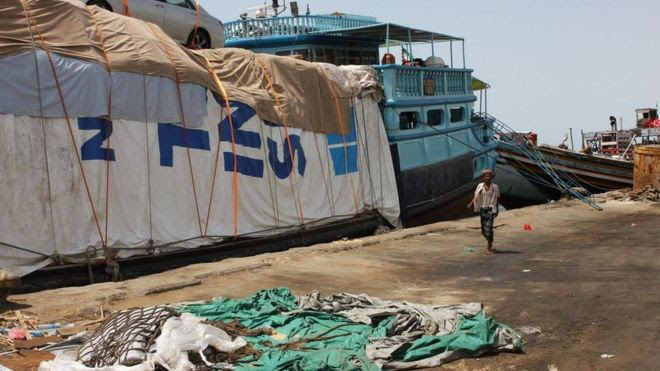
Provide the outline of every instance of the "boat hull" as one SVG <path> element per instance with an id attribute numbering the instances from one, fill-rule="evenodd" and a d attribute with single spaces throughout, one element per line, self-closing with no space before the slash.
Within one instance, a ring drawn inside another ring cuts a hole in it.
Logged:
<path id="1" fill-rule="evenodd" d="M 551 170 L 566 183 L 574 183 L 592 193 L 600 193 L 632 186 L 633 172 L 633 166 L 631 162 L 582 154 L 577 152 L 541 145 L 536 148 Z M 542 193 L 552 200 L 561 197 L 562 192 L 555 184 L 552 178 L 537 161 L 528 157 L 522 149 L 500 142 L 497 149 L 499 157 L 504 160 L 526 178 Z"/>
<path id="2" fill-rule="evenodd" d="M 520 173 L 517 169 L 502 158 L 498 158 L 497 164 L 495 168 L 496 176 L 495 183 L 498 184 L 501 193 L 500 202 L 506 209 L 513 209 L 543 203 L 547 201 L 547 196 L 542 192 L 526 177 Z"/>
<path id="3" fill-rule="evenodd" d="M 433 164 L 402 171 L 399 168 L 396 144 L 392 144 L 391 149 L 399 193 L 399 200 L 401 207 L 401 219 L 404 226 L 416 226 L 438 221 L 462 218 L 474 214 L 465 207 L 469 202 L 476 186 L 481 178 L 475 176 L 474 163 L 475 154 L 471 152 Z"/>
<path id="4" fill-rule="evenodd" d="M 162 272 L 192 264 L 218 261 L 223 259 L 243 257 L 286 250 L 292 248 L 308 246 L 319 243 L 329 242 L 346 237 L 350 238 L 371 235 L 381 224 L 381 217 L 376 212 L 367 212 L 350 218 L 308 228 L 304 230 L 294 230 L 267 237 L 241 239 L 203 246 L 194 249 L 173 251 L 159 254 L 135 256 L 117 260 L 121 270 L 121 279 L 129 279 Z M 105 262 L 97 260 L 84 264 L 70 264 L 45 267 L 21 278 L 21 284 L 13 289 L 13 293 L 23 293 L 69 286 L 83 286 L 89 284 L 109 281 L 110 278 L 106 272 Z"/>

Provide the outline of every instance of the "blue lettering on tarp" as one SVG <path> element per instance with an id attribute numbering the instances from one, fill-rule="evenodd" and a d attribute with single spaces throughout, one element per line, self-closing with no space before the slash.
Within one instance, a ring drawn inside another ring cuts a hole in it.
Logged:
<path id="1" fill-rule="evenodd" d="M 229 117 L 225 117 L 218 125 L 219 134 L 221 142 L 232 142 L 236 145 L 250 148 L 261 149 L 262 145 L 260 133 L 243 129 L 244 124 L 257 115 L 252 107 L 240 102 L 229 101 L 230 108 L 236 108 L 230 113 L 232 121 L 230 126 Z M 268 161 L 276 176 L 282 180 L 291 174 L 293 166 L 291 158 L 298 156 L 297 170 L 300 175 L 304 175 L 306 164 L 306 160 L 299 135 L 291 135 L 284 141 L 283 161 L 279 161 L 277 143 L 271 139 L 267 138 L 268 156 Z M 225 172 L 233 172 L 236 164 L 236 171 L 244 175 L 262 178 L 264 169 L 264 160 L 257 158 L 253 158 L 236 154 L 226 150 L 223 154 Z M 214 98 L 219 105 L 225 106 L 220 97 L 214 94 Z M 263 125 L 274 127 L 279 127 L 281 125 L 263 121 Z M 289 144 L 294 153 L 290 151 Z"/>
<path id="2" fill-rule="evenodd" d="M 81 147 L 81 156 L 82 160 L 105 160 L 116 161 L 114 150 L 109 148 L 102 148 L 102 145 L 105 140 L 109 138 L 113 131 L 112 121 L 103 118 L 93 117 L 82 117 L 78 119 L 78 128 L 81 130 L 99 130 L 99 132 L 86 141 Z"/>
<path id="3" fill-rule="evenodd" d="M 264 165 L 262 160 L 250 158 L 245 156 L 240 155 L 236 155 L 236 171 L 241 174 L 254 177 L 263 178 Z M 223 154 L 225 169 L 225 171 L 230 172 L 234 172 L 234 155 L 230 152 L 224 152 Z"/>
<path id="4" fill-rule="evenodd" d="M 227 115 L 219 125 L 219 133 L 222 142 L 232 142 L 232 134 L 231 130 L 233 126 L 233 139 L 235 144 L 245 146 L 249 148 L 261 148 L 261 139 L 259 133 L 240 129 L 246 122 L 256 115 L 256 113 L 251 107 L 239 102 L 230 102 L 230 107 L 236 107 L 237 109 L 233 110 L 231 114 L 232 119 L 231 126 Z"/>
<path id="5" fill-rule="evenodd" d="M 327 135 L 327 141 L 335 175 L 343 175 L 358 171 L 356 133 L 356 127 L 352 108 L 351 110 L 351 118 L 349 135 L 343 136 L 340 134 L 331 134 Z"/>
<path id="6" fill-rule="evenodd" d="M 193 149 L 210 150 L 209 139 L 209 134 L 206 130 L 184 128 L 180 126 L 167 123 L 158 123 L 158 135 L 160 154 L 160 166 L 173 167 L 173 147 L 186 147 Z"/>
<path id="7" fill-rule="evenodd" d="M 293 167 L 292 160 L 297 154 L 298 158 L 298 167 L 297 165 L 298 174 L 304 176 L 306 165 L 306 160 L 299 136 L 297 135 L 289 135 L 285 140 L 283 146 L 283 161 L 279 161 L 278 156 L 278 147 L 276 142 L 269 138 L 267 138 L 268 153 L 268 160 L 276 176 L 280 179 L 284 179 L 290 175 Z"/>
<path id="8" fill-rule="evenodd" d="M 261 149 L 261 138 L 259 133 L 240 129 L 244 124 L 256 115 L 254 109 L 244 103 L 231 101 L 228 105 L 237 108 L 231 112 L 231 126 L 227 115 L 218 125 L 219 134 L 221 142 L 232 142 L 232 138 L 234 144 L 252 148 Z M 236 160 L 236 171 L 241 174 L 260 178 L 263 177 L 263 160 L 236 154 L 235 157 L 232 152 L 223 152 L 224 166 L 225 171 L 230 172 L 234 172 L 234 157 Z M 218 96 L 214 94 L 217 104 L 224 105 Z"/>

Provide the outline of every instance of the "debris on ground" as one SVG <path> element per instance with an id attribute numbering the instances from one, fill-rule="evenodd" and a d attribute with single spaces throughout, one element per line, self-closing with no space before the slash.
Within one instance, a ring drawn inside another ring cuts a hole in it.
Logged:
<path id="1" fill-rule="evenodd" d="M 660 202 L 660 188 L 657 188 L 651 185 L 646 185 L 646 186 L 636 191 L 630 188 L 613 191 L 608 192 L 602 195 L 608 200 L 625 201 L 645 201 Z"/>
<path id="2" fill-rule="evenodd" d="M 0 366 L 3 366 L 11 370 L 37 370 L 43 361 L 51 361 L 56 357 L 52 353 L 45 351 L 30 349 L 25 349 L 9 354 L 0 355 Z"/>
<path id="3" fill-rule="evenodd" d="M 176 312 L 167 307 L 159 306 L 147 308 L 134 308 L 120 311 L 113 314 L 100 326 L 96 330 L 78 352 L 78 358 L 86 367 L 101 367 L 115 365 L 133 366 L 146 361 L 147 355 L 158 336 L 164 323 L 171 317 L 177 316 Z"/>
<path id="4" fill-rule="evenodd" d="M 522 326 L 517 329 L 522 333 L 528 335 L 539 334 L 542 332 L 541 328 L 537 326 Z"/>
<path id="5" fill-rule="evenodd" d="M 0 315 L 0 366 L 18 370 L 27 369 L 36 369 L 41 361 L 53 359 L 55 356 L 49 352 L 43 352 L 46 348 L 65 343 L 65 339 L 75 334 L 93 329 L 97 326 L 99 321 L 85 321 L 77 324 L 71 323 L 40 323 L 39 319 L 31 314 L 18 310 Z M 42 360 L 35 363 L 24 359 L 27 356 Z"/>
<path id="6" fill-rule="evenodd" d="M 612 358 L 616 355 L 612 354 L 601 354 L 601 356 L 599 356 L 603 359 L 607 359 Z"/>
<path id="7" fill-rule="evenodd" d="M 13 341 L 10 340 L 8 336 L 1 334 L 0 335 L 0 353 L 2 353 L 15 350 L 14 349 L 14 345 Z"/>
<path id="8" fill-rule="evenodd" d="M 521 350 L 522 339 L 514 330 L 486 316 L 480 303 L 440 306 L 388 301 L 362 294 L 339 293 L 325 297 L 316 291 L 297 298 L 286 288 L 259 291 L 245 299 L 218 299 L 206 302 L 130 309 L 116 312 L 103 321 L 91 336 L 84 332 L 49 348 L 57 357 L 42 363 L 39 369 L 43 371 L 67 369 L 88 370 L 92 367 L 101 367 L 108 371 L 130 370 L 141 371 L 160 369 L 177 370 L 245 369 L 270 370 L 299 369 L 340 369 L 355 370 L 402 369 L 432 367 L 463 357 L 475 357 L 486 353 Z"/>

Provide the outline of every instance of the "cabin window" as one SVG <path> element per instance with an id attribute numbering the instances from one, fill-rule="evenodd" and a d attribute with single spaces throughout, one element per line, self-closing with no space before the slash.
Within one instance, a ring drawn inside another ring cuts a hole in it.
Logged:
<path id="1" fill-rule="evenodd" d="M 292 51 L 292 55 L 299 55 L 303 57 L 301 58 L 309 62 L 310 58 L 310 49 L 296 49 Z"/>
<path id="2" fill-rule="evenodd" d="M 315 49 L 314 52 L 314 61 L 317 62 L 326 62 L 326 61 L 323 49 Z"/>
<path id="3" fill-rule="evenodd" d="M 458 107 L 460 108 L 451 108 L 450 111 L 450 122 L 453 123 L 460 122 L 464 120 L 464 111 L 465 111 L 463 107 Z"/>
<path id="4" fill-rule="evenodd" d="M 331 63 L 336 63 L 334 49 L 325 49 L 325 54 L 326 62 Z"/>
<path id="5" fill-rule="evenodd" d="M 337 52 L 336 63 L 338 65 L 345 65 L 346 63 L 346 51 L 340 49 L 335 52 Z"/>
<path id="6" fill-rule="evenodd" d="M 362 52 L 358 51 L 350 50 L 352 51 L 348 51 L 348 64 L 357 65 L 361 64 L 361 53 Z"/>
<path id="7" fill-rule="evenodd" d="M 378 64 L 378 56 L 376 52 L 372 51 L 367 51 L 363 52 L 363 64 L 370 64 L 368 65 L 374 64 Z"/>
<path id="8" fill-rule="evenodd" d="M 412 129 L 416 128 L 418 123 L 417 120 L 417 112 L 411 111 L 407 112 L 402 112 L 399 116 L 400 130 L 405 130 Z"/>
<path id="9" fill-rule="evenodd" d="M 443 123 L 444 115 L 444 111 L 441 109 L 435 109 L 433 110 L 429 110 L 427 113 L 427 124 L 430 126 L 437 126 L 442 124 Z"/>

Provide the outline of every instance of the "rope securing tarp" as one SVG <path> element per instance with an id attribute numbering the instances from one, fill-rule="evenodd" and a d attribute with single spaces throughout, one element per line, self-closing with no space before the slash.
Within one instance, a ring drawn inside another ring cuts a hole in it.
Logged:
<path id="1" fill-rule="evenodd" d="M 390 151 L 383 151 L 387 138 L 378 106 L 381 92 L 375 71 L 359 67 L 321 65 L 282 57 L 259 55 L 243 50 L 218 50 L 193 53 L 176 44 L 157 27 L 91 7 L 61 1 L 48 8 L 45 0 L 11 0 L 0 12 L 0 68 L 0 157 L 13 160 L 0 162 L 0 208 L 15 217 L 1 219 L 0 232 L 6 245 L 20 247 L 0 249 L 0 268 L 22 276 L 53 262 L 107 260 L 108 273 L 120 278 L 116 260 L 138 254 L 193 248 L 240 236 L 263 237 L 344 219 L 366 210 L 378 210 L 390 224 L 397 224 L 399 209 L 396 185 Z M 119 28 L 138 32 L 128 45 L 117 45 L 123 35 L 112 30 L 113 22 L 123 22 Z M 138 52 L 130 47 L 144 45 Z"/>

